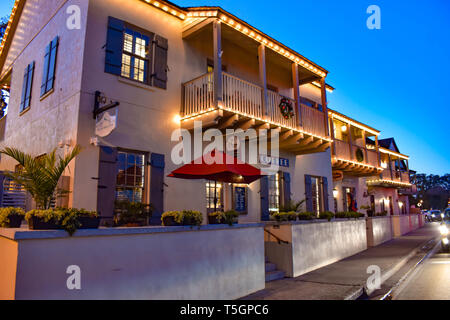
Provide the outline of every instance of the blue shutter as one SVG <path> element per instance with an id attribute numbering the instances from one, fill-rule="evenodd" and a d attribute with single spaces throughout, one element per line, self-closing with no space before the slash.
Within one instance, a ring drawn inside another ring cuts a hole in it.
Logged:
<path id="1" fill-rule="evenodd" d="M 46 87 L 46 92 L 47 92 L 54 88 L 55 71 L 57 55 L 57 51 L 59 42 L 59 38 L 57 35 L 50 44 L 50 53 L 48 73 Z"/>
<path id="2" fill-rule="evenodd" d="M 268 176 L 263 176 L 260 180 L 260 189 L 261 209 L 261 221 L 269 221 L 270 219 L 269 206 L 269 180 Z"/>
<path id="3" fill-rule="evenodd" d="M 46 92 L 46 87 L 48 75 L 48 69 L 50 56 L 50 52 L 51 44 L 50 44 L 46 46 L 44 58 L 44 65 L 42 79 L 40 95 L 43 96 Z"/>
<path id="4" fill-rule="evenodd" d="M 161 217 L 164 210 L 164 173 L 165 163 L 163 154 L 152 153 L 150 162 L 151 166 L 150 175 L 150 202 L 153 207 L 153 211 L 151 219 L 151 225 L 161 225 Z"/>
<path id="5" fill-rule="evenodd" d="M 97 203 L 97 211 L 100 217 L 112 219 L 113 218 L 116 187 L 117 167 L 117 155 L 118 153 L 116 148 L 103 146 L 100 147 L 99 162 L 98 184 Z"/>
<path id="6" fill-rule="evenodd" d="M 26 109 L 30 106 L 32 87 L 32 86 L 35 64 L 34 60 L 32 63 L 27 66 L 24 73 L 24 77 L 22 91 L 20 107 L 20 112 L 21 112 Z"/>
<path id="7" fill-rule="evenodd" d="M 322 177 L 323 187 L 324 207 L 324 211 L 329 211 L 329 207 L 328 190 L 328 184 L 327 177 Z"/>
<path id="8" fill-rule="evenodd" d="M 283 199 L 284 204 L 286 207 L 289 203 L 291 199 L 291 192 L 290 181 L 291 183 L 290 174 L 287 172 L 283 172 Z"/>
<path id="9" fill-rule="evenodd" d="M 154 62 L 153 64 L 154 68 L 152 76 L 152 85 L 159 88 L 166 89 L 167 87 L 167 68 L 168 68 L 167 64 L 168 60 L 167 56 L 168 52 L 168 40 L 156 34 L 153 43 L 154 41 L 154 47 L 153 54 Z"/>
<path id="10" fill-rule="evenodd" d="M 313 210 L 312 188 L 312 186 L 311 175 L 305 175 L 305 192 L 306 204 L 306 208 L 307 212 L 312 212 Z"/>
<path id="11" fill-rule="evenodd" d="M 106 45 L 105 66 L 105 72 L 117 75 L 121 75 L 122 56 L 124 23 L 123 21 L 112 17 L 108 17 L 108 22 L 107 41 Z"/>

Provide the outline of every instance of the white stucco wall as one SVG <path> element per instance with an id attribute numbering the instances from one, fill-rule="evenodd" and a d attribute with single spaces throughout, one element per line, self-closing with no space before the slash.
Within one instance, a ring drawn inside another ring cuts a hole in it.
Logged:
<path id="1" fill-rule="evenodd" d="M 382 243 L 390 240 L 393 238 L 393 234 L 391 217 L 386 216 L 384 217 L 370 217 L 366 218 L 367 237 L 368 247 L 376 246 Z"/>
<path id="2" fill-rule="evenodd" d="M 0 228 L 0 244 L 2 248 L 10 242 L 15 242 L 16 259 L 12 259 L 10 253 L 2 250 L 0 254 L 3 270 L 10 269 L 15 271 L 14 265 L 17 260 L 17 273 L 15 277 L 10 277 L 6 287 L 4 277 L 13 275 L 12 271 L 1 277 L 0 297 L 11 298 L 11 287 L 16 280 L 14 299 L 213 299 L 236 299 L 265 288 L 263 230 L 261 225 L 242 225 L 232 227 L 216 226 L 202 227 L 201 231 L 189 227 L 80 230 L 72 237 L 68 237 L 65 231 L 23 231 L 15 235 L 16 240 L 12 241 L 1 235 Z M 66 268 L 71 265 L 78 265 L 81 270 L 81 290 L 68 290 L 66 284 L 67 279 Z"/>
<path id="3" fill-rule="evenodd" d="M 356 220 L 337 220 L 331 221 L 297 222 L 281 224 L 279 229 L 272 226 L 267 226 L 271 232 L 283 240 L 291 243 L 292 251 L 284 250 L 283 253 L 292 255 L 292 259 L 288 256 L 280 255 L 279 249 L 280 245 L 274 244 L 275 240 L 266 246 L 266 253 L 270 261 L 276 264 L 278 268 L 286 268 L 282 269 L 290 277 L 296 277 L 345 258 L 367 249 L 366 227 L 366 223 L 364 219 Z M 292 265 L 288 265 L 289 261 L 292 261 Z M 270 239 L 266 237 L 266 242 Z"/>

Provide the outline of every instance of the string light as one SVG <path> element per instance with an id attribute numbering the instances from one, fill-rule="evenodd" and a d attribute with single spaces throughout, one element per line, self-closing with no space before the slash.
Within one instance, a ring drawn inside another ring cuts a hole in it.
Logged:
<path id="1" fill-rule="evenodd" d="M 369 180 L 365 182 L 369 185 L 380 184 L 386 183 L 384 184 L 390 184 L 394 185 L 405 186 L 409 187 L 413 185 L 410 183 L 403 182 L 390 180 L 382 179 L 378 179 L 374 180 Z"/>

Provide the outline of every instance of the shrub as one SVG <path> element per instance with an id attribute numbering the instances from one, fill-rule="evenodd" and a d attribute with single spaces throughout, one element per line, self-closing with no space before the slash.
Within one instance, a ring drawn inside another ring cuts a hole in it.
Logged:
<path id="1" fill-rule="evenodd" d="M 319 215 L 319 219 L 325 219 L 329 221 L 331 221 L 331 219 L 336 215 L 332 212 L 328 211 L 324 212 L 321 212 Z"/>
<path id="2" fill-rule="evenodd" d="M 153 208 L 151 204 L 146 204 L 139 202 L 131 202 L 127 200 L 123 201 L 116 201 L 115 207 L 118 211 L 114 216 L 114 220 L 116 224 L 120 224 L 121 225 L 130 223 L 134 223 L 147 222 L 147 219 L 151 217 L 152 212 Z"/>
<path id="3" fill-rule="evenodd" d="M 197 226 L 201 225 L 202 221 L 203 221 L 203 217 L 201 212 L 192 210 L 183 210 L 182 212 L 175 217 L 175 221 L 180 224 L 182 225 Z"/>
<path id="4" fill-rule="evenodd" d="M 229 210 L 224 213 L 224 219 L 225 223 L 226 223 L 231 226 L 234 224 L 239 216 L 239 214 L 237 211 L 233 210 Z"/>
<path id="5" fill-rule="evenodd" d="M 296 202 L 292 200 L 290 200 L 285 204 L 280 206 L 279 212 L 299 212 L 301 209 L 303 204 L 306 200 L 304 198 L 303 200 Z"/>
<path id="6" fill-rule="evenodd" d="M 179 220 L 179 215 L 180 217 L 181 213 L 180 211 L 166 211 L 168 212 L 164 212 L 161 217 L 162 224 L 164 227 L 164 218 L 171 217 L 173 217 L 175 223 L 176 222 Z"/>
<path id="7" fill-rule="evenodd" d="M 387 211 L 385 210 L 381 212 L 375 214 L 375 216 L 386 216 L 387 215 Z"/>
<path id="8" fill-rule="evenodd" d="M 314 213 L 310 212 L 301 212 L 297 214 L 299 220 L 312 220 L 316 218 L 316 215 Z"/>
<path id="9" fill-rule="evenodd" d="M 336 218 L 342 218 L 353 219 L 357 219 L 361 217 L 364 217 L 365 215 L 361 213 L 355 212 L 349 211 L 351 212 L 339 212 L 336 214 Z"/>
<path id="10" fill-rule="evenodd" d="M 28 222 L 34 217 L 42 219 L 44 222 L 53 223 L 68 232 L 71 237 L 80 226 L 78 219 L 78 209 L 72 209 L 58 208 L 56 209 L 49 209 L 45 210 L 37 209 L 32 210 L 26 213 L 25 218 Z"/>
<path id="11" fill-rule="evenodd" d="M 12 216 L 17 215 L 24 216 L 25 214 L 24 210 L 21 208 L 10 207 L 6 207 L 4 208 L 0 208 L 0 227 L 6 227 L 8 226 L 10 222 L 9 217 Z"/>
<path id="12" fill-rule="evenodd" d="M 294 221 L 297 219 L 297 215 L 296 212 L 292 211 L 290 212 L 276 212 L 272 214 L 272 219 L 278 221 Z"/>

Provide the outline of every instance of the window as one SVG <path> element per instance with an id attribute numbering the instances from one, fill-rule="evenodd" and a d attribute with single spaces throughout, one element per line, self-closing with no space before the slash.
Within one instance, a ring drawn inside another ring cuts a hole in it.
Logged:
<path id="1" fill-rule="evenodd" d="M 32 86 L 35 63 L 34 61 L 28 65 L 25 69 L 23 83 L 21 99 L 19 112 L 22 112 L 30 107 L 31 98 L 31 94 Z"/>
<path id="2" fill-rule="evenodd" d="M 57 36 L 48 44 L 45 50 L 44 65 L 40 96 L 43 96 L 52 90 L 54 86 L 55 72 L 57 52 L 59 37 Z"/>
<path id="3" fill-rule="evenodd" d="M 145 169 L 145 154 L 141 153 L 118 151 L 118 166 L 116 186 L 116 200 L 122 201 L 127 200 L 131 202 L 144 202 Z"/>
<path id="4" fill-rule="evenodd" d="M 322 105 L 315 102 L 314 101 L 304 97 L 300 97 L 300 103 L 304 105 L 312 108 L 317 109 L 320 111 L 323 111 Z"/>
<path id="5" fill-rule="evenodd" d="M 311 182 L 312 202 L 313 212 L 318 216 L 323 210 L 323 188 L 320 177 L 311 177 Z"/>
<path id="6" fill-rule="evenodd" d="M 280 204 L 280 177 L 279 173 L 276 174 L 268 176 L 268 185 L 269 207 L 269 212 L 276 212 L 279 210 Z"/>
<path id="7" fill-rule="evenodd" d="M 221 210 L 223 210 L 222 193 L 222 184 L 219 182 L 211 181 L 207 181 L 206 184 L 206 192 L 207 212 L 209 213 Z"/>
<path id="8" fill-rule="evenodd" d="M 150 41 L 149 36 L 144 35 L 141 33 L 127 28 L 124 33 L 123 44 L 122 63 L 121 76 L 142 82 L 148 82 L 149 49 Z"/>

